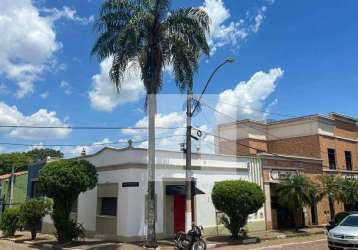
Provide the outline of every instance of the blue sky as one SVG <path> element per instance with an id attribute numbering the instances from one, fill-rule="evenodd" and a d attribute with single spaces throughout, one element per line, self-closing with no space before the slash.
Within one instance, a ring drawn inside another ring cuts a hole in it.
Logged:
<path id="1" fill-rule="evenodd" d="M 212 70 L 228 56 L 237 58 L 234 64 L 227 65 L 218 72 L 210 86 L 203 102 L 227 115 L 223 117 L 204 106 L 202 112 L 194 118 L 195 125 L 211 132 L 217 122 L 244 118 L 261 119 L 281 119 L 285 117 L 269 113 L 263 113 L 258 110 L 295 116 L 317 113 L 325 114 L 334 111 L 357 117 L 358 63 L 358 49 L 357 42 L 358 18 L 355 12 L 358 2 L 354 0 L 309 1 L 259 0 L 202 0 L 188 1 L 173 1 L 173 8 L 192 5 L 201 6 L 207 10 L 212 20 L 212 34 L 208 37 L 212 50 L 211 56 L 202 58 L 194 86 L 195 92 L 199 93 Z M 0 5 L 0 30 L 2 37 L 0 48 L 0 125 L 61 125 L 117 126 L 130 127 L 145 124 L 144 93 L 141 81 L 134 71 L 125 80 L 122 93 L 115 95 L 107 76 L 109 61 L 99 62 L 89 54 L 95 38 L 92 29 L 101 1 L 97 0 L 58 1 L 54 0 L 1 0 Z M 146 140 L 146 131 L 90 131 L 1 129 L 0 142 L 39 144 L 90 144 L 96 142 L 108 143 L 133 139 L 137 141 Z M 172 75 L 166 71 L 164 89 L 159 97 L 158 123 L 170 127 L 182 127 L 184 122 L 183 109 L 183 97 L 175 86 Z M 158 131 L 159 147 L 177 149 L 182 139 L 183 131 L 179 129 L 171 132 Z M 67 156 L 77 155 L 82 147 L 62 147 Z M 4 146 L 0 146 L 0 151 L 27 150 L 28 147 Z M 213 148 L 213 139 L 207 138 L 201 142 Z M 99 146 L 85 147 L 90 152 L 98 150 Z M 178 137 L 171 137 L 173 133 Z"/>

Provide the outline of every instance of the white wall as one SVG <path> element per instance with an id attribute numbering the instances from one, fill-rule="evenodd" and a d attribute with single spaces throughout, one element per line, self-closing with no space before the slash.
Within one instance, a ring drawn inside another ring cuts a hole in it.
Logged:
<path id="1" fill-rule="evenodd" d="M 118 183 L 117 232 L 118 235 L 128 237 L 145 235 L 145 196 L 147 189 L 147 170 L 143 165 L 146 161 L 146 151 L 132 149 L 120 151 L 109 149 L 103 151 L 96 155 L 88 157 L 87 160 L 96 165 L 98 170 L 98 184 L 111 183 Z M 254 180 L 249 176 L 248 169 L 248 163 L 251 158 L 241 158 L 221 156 L 197 155 L 193 161 L 193 165 L 202 167 L 201 170 L 193 170 L 193 177 L 197 179 L 197 187 L 206 194 L 196 196 L 197 223 L 205 227 L 216 225 L 216 218 L 215 209 L 212 203 L 211 196 L 211 192 L 215 182 L 230 179 L 235 179 Z M 156 155 L 161 157 L 156 161 L 160 163 L 156 171 L 157 217 L 156 231 L 159 233 L 164 233 L 165 199 L 165 191 L 163 181 L 172 180 L 184 181 L 186 172 L 182 169 L 186 162 L 181 153 L 164 151 Z M 96 224 L 97 190 L 95 189 L 80 195 L 78 209 L 78 221 L 84 225 L 86 230 L 95 231 Z M 122 187 L 122 182 L 139 182 L 139 187 Z M 112 170 L 101 171 L 101 168 L 106 166 L 117 166 L 118 169 Z M 141 163 L 137 165 L 133 164 L 134 162 Z M 123 163 L 132 162 L 130 165 Z"/>
<path id="2" fill-rule="evenodd" d="M 86 230 L 93 232 L 96 230 L 96 225 L 97 203 L 97 188 L 95 188 L 91 190 L 80 194 L 78 200 L 78 206 L 77 221 L 83 225 Z"/>

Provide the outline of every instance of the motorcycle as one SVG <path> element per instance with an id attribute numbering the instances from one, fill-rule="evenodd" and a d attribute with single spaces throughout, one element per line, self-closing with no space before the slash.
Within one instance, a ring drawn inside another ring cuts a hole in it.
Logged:
<path id="1" fill-rule="evenodd" d="M 187 232 L 189 233 L 181 232 L 177 233 L 175 237 L 175 241 L 174 250 L 206 250 L 206 247 L 207 249 L 206 243 L 203 239 L 202 235 L 203 227 L 201 226 L 192 225 L 192 229 Z"/>

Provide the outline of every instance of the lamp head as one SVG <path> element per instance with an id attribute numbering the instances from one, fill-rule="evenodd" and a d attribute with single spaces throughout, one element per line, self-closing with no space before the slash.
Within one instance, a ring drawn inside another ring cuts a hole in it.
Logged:
<path id="1" fill-rule="evenodd" d="M 235 58 L 233 57 L 229 57 L 225 59 L 225 62 L 228 63 L 234 63 L 235 62 Z"/>

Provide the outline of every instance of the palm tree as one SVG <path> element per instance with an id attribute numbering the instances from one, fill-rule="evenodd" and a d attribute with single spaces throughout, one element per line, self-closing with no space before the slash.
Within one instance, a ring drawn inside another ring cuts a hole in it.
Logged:
<path id="1" fill-rule="evenodd" d="M 335 215 L 335 204 L 334 206 L 335 201 L 342 201 L 343 194 L 342 193 L 343 178 L 338 176 L 325 174 L 320 178 L 321 184 L 319 188 L 319 194 L 321 198 L 321 199 L 326 196 L 328 197 L 329 202 L 330 216 L 331 220 L 333 220 Z"/>
<path id="2" fill-rule="evenodd" d="M 156 246 L 155 223 L 155 189 L 154 185 L 155 175 L 155 130 L 156 96 L 162 86 L 162 77 L 164 66 L 172 65 L 177 86 L 183 91 L 192 87 L 193 75 L 197 71 L 199 57 L 201 53 L 209 55 L 209 48 L 206 37 L 209 30 L 209 17 L 203 9 L 190 7 L 170 10 L 170 0 L 106 0 L 102 5 L 95 27 L 98 37 L 92 50 L 92 55 L 96 55 L 100 61 L 112 57 L 112 66 L 110 72 L 110 77 L 119 91 L 123 76 L 129 64 L 138 63 L 142 80 L 147 92 L 146 102 L 148 106 L 148 197 L 147 212 L 147 246 Z"/>
<path id="3" fill-rule="evenodd" d="M 339 201 L 343 202 L 346 210 L 356 210 L 356 206 L 358 201 L 358 181 L 354 179 L 344 179 L 341 184 L 342 184 L 341 189 L 341 196 L 339 197 Z"/>
<path id="4" fill-rule="evenodd" d="M 277 189 L 279 201 L 282 204 L 288 207 L 293 213 L 294 221 L 296 230 L 298 230 L 299 222 L 299 211 L 304 207 L 312 204 L 312 194 L 314 190 L 313 184 L 306 177 L 298 175 L 299 176 L 291 176 L 279 185 Z"/>

